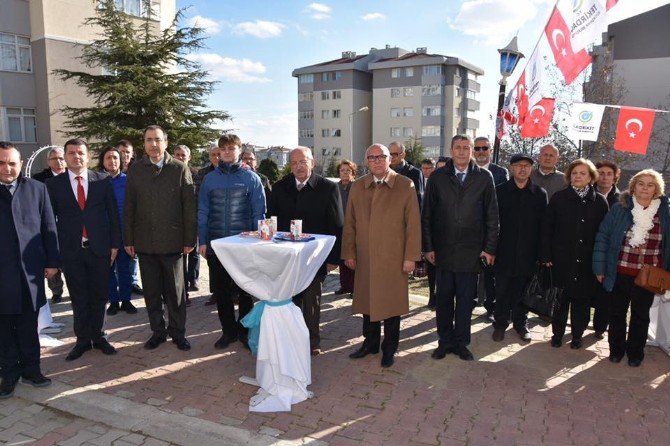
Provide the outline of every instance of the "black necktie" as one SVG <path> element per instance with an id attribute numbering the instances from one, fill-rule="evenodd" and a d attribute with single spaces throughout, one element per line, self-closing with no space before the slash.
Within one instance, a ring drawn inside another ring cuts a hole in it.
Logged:
<path id="1" fill-rule="evenodd" d="M 10 194 L 10 195 L 14 195 L 12 193 L 13 184 L 7 184 L 3 185 L 5 186 L 7 190 Z"/>
<path id="2" fill-rule="evenodd" d="M 466 174 L 462 172 L 458 172 L 456 175 L 460 183 L 463 183 L 465 175 Z"/>

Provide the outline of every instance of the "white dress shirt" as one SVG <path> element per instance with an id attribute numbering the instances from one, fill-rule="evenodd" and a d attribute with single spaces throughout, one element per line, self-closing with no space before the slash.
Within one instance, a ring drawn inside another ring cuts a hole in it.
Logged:
<path id="1" fill-rule="evenodd" d="M 82 182 L 84 190 L 84 194 L 87 199 L 88 193 L 88 170 L 84 170 L 80 175 L 74 174 L 72 171 L 68 170 L 68 174 L 70 181 L 71 186 L 76 200 L 78 200 L 77 187 L 78 189 L 78 182 L 76 178 L 77 176 L 81 176 L 83 180 Z"/>

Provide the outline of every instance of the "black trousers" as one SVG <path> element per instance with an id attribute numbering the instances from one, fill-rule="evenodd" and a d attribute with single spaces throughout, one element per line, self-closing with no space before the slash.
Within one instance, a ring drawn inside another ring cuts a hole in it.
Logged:
<path id="1" fill-rule="evenodd" d="M 495 321 L 493 325 L 497 329 L 506 329 L 509 325 L 510 320 L 517 331 L 526 329 L 527 325 L 527 310 L 521 303 L 522 294 L 530 276 L 510 276 L 503 274 L 495 274 L 496 297 L 494 315 Z"/>
<path id="2" fill-rule="evenodd" d="M 443 268 L 436 268 L 437 285 L 436 296 L 436 320 L 439 339 L 439 345 L 452 348 L 463 347 L 469 345 L 471 336 L 471 318 L 476 299 L 477 285 L 477 273 L 449 271 Z"/>
<path id="3" fill-rule="evenodd" d="M 214 253 L 210 253 L 207 257 L 211 287 L 217 303 L 217 310 L 223 333 L 229 337 L 246 337 L 247 330 L 239 321 L 250 312 L 253 306 L 252 296 L 241 289 L 233 280 Z M 233 297 L 238 294 L 238 317 L 236 321 L 235 317 L 235 313 Z"/>
<path id="4" fill-rule="evenodd" d="M 110 257 L 105 256 L 101 257 L 97 256 L 88 248 L 79 248 L 76 260 L 68 259 L 63 261 L 63 271 L 70 296 L 73 312 L 73 327 L 77 340 L 77 345 L 86 345 L 100 340 L 102 336 L 106 304 L 108 300 L 110 265 Z"/>
<path id="5" fill-rule="evenodd" d="M 320 304 L 322 292 L 322 283 L 325 278 L 322 274 L 317 273 L 314 279 L 306 289 L 297 295 L 293 297 L 293 303 L 301 309 L 302 313 L 310 335 L 310 349 L 320 348 L 320 335 L 319 331 L 320 321 Z"/>
<path id="6" fill-rule="evenodd" d="M 63 287 L 64 285 L 61 271 L 58 271 L 51 279 L 47 279 L 47 283 L 49 288 L 52 292 L 53 295 L 61 296 L 63 293 Z"/>
<path id="7" fill-rule="evenodd" d="M 185 287 L 187 288 L 192 285 L 196 284 L 199 278 L 200 264 L 200 257 L 196 245 L 195 249 L 185 256 L 186 274 Z"/>
<path id="8" fill-rule="evenodd" d="M 612 299 L 611 293 L 607 292 L 601 285 L 597 286 L 591 305 L 594 309 L 593 324 L 594 331 L 598 331 L 603 332 L 607 331 L 609 320 L 609 310 L 610 302 Z"/>
<path id="9" fill-rule="evenodd" d="M 186 309 L 185 302 L 183 298 L 184 288 L 184 281 L 182 253 L 167 255 L 138 254 L 145 301 L 151 329 L 154 335 L 166 336 L 166 334 L 175 339 L 185 337 Z M 164 304 L 167 309 L 168 316 L 167 329 L 164 317 Z"/>
<path id="10" fill-rule="evenodd" d="M 486 296 L 483 305 L 488 313 L 493 313 L 495 310 L 497 295 L 496 279 L 495 270 L 493 266 L 489 266 L 484 268 L 480 277 L 483 276 L 485 291 Z"/>
<path id="11" fill-rule="evenodd" d="M 630 360 L 640 360 L 644 359 L 644 353 L 650 320 L 649 311 L 654 299 L 653 293 L 643 289 L 634 284 L 635 277 L 617 274 L 613 290 L 611 294 L 609 328 L 608 338 L 611 355 L 623 356 L 625 352 Z M 629 305 L 631 313 L 630 323 L 628 329 L 628 336 L 626 339 L 626 321 Z"/>
<path id="12" fill-rule="evenodd" d="M 559 299 L 559 303 L 552 317 L 552 326 L 553 338 L 562 340 L 567 326 L 568 312 L 570 313 L 571 329 L 572 339 L 581 339 L 584 332 L 588 325 L 590 317 L 590 298 L 574 298 L 563 293 Z"/>
<path id="13" fill-rule="evenodd" d="M 22 294 L 22 314 L 0 314 L 0 373 L 4 380 L 15 381 L 23 374 L 40 374 L 40 347 L 37 329 L 38 312 L 33 309 L 32 301 L 26 288 Z"/>
<path id="14" fill-rule="evenodd" d="M 400 322 L 400 316 L 395 316 L 383 320 L 384 328 L 384 338 L 381 347 L 382 352 L 388 354 L 394 354 L 398 349 L 399 344 Z M 370 315 L 363 315 L 363 326 L 364 346 L 372 350 L 378 350 L 380 345 L 381 335 L 381 325 L 382 321 L 370 321 Z"/>
<path id="15" fill-rule="evenodd" d="M 429 298 L 428 305 L 432 307 L 435 306 L 436 280 L 436 269 L 435 265 L 427 261 L 426 262 L 426 268 L 428 281 L 429 293 Z"/>

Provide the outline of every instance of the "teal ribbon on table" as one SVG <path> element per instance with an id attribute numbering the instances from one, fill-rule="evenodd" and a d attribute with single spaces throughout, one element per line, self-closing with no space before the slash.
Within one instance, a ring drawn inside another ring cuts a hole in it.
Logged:
<path id="1" fill-rule="evenodd" d="M 252 310 L 240 321 L 243 326 L 249 328 L 248 337 L 248 343 L 253 355 L 257 355 L 260 333 L 260 325 L 265 306 L 268 305 L 274 307 L 287 305 L 292 303 L 292 298 L 280 301 L 268 301 L 262 300 L 255 304 Z"/>

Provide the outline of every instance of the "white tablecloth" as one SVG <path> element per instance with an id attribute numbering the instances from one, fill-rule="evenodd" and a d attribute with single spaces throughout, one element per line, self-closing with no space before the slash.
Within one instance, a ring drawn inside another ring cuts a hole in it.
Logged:
<path id="1" fill-rule="evenodd" d="M 670 355 L 670 301 L 664 299 L 664 297 L 660 295 L 656 295 L 650 311 L 650 322 L 648 336 L 648 345 L 658 346 Z"/>
<path id="2" fill-rule="evenodd" d="M 212 248 L 223 266 L 240 288 L 261 300 L 278 302 L 288 299 L 307 288 L 332 249 L 335 241 L 334 236 L 315 235 L 315 239 L 308 242 L 277 242 L 234 236 L 211 241 Z M 250 411 L 262 412 L 291 411 L 291 405 L 306 400 L 309 395 L 307 387 L 311 382 L 311 371 L 309 334 L 300 309 L 292 304 L 277 306 L 266 305 L 262 317 L 256 367 L 256 378 L 261 388 L 258 395 L 251 399 Z"/>

